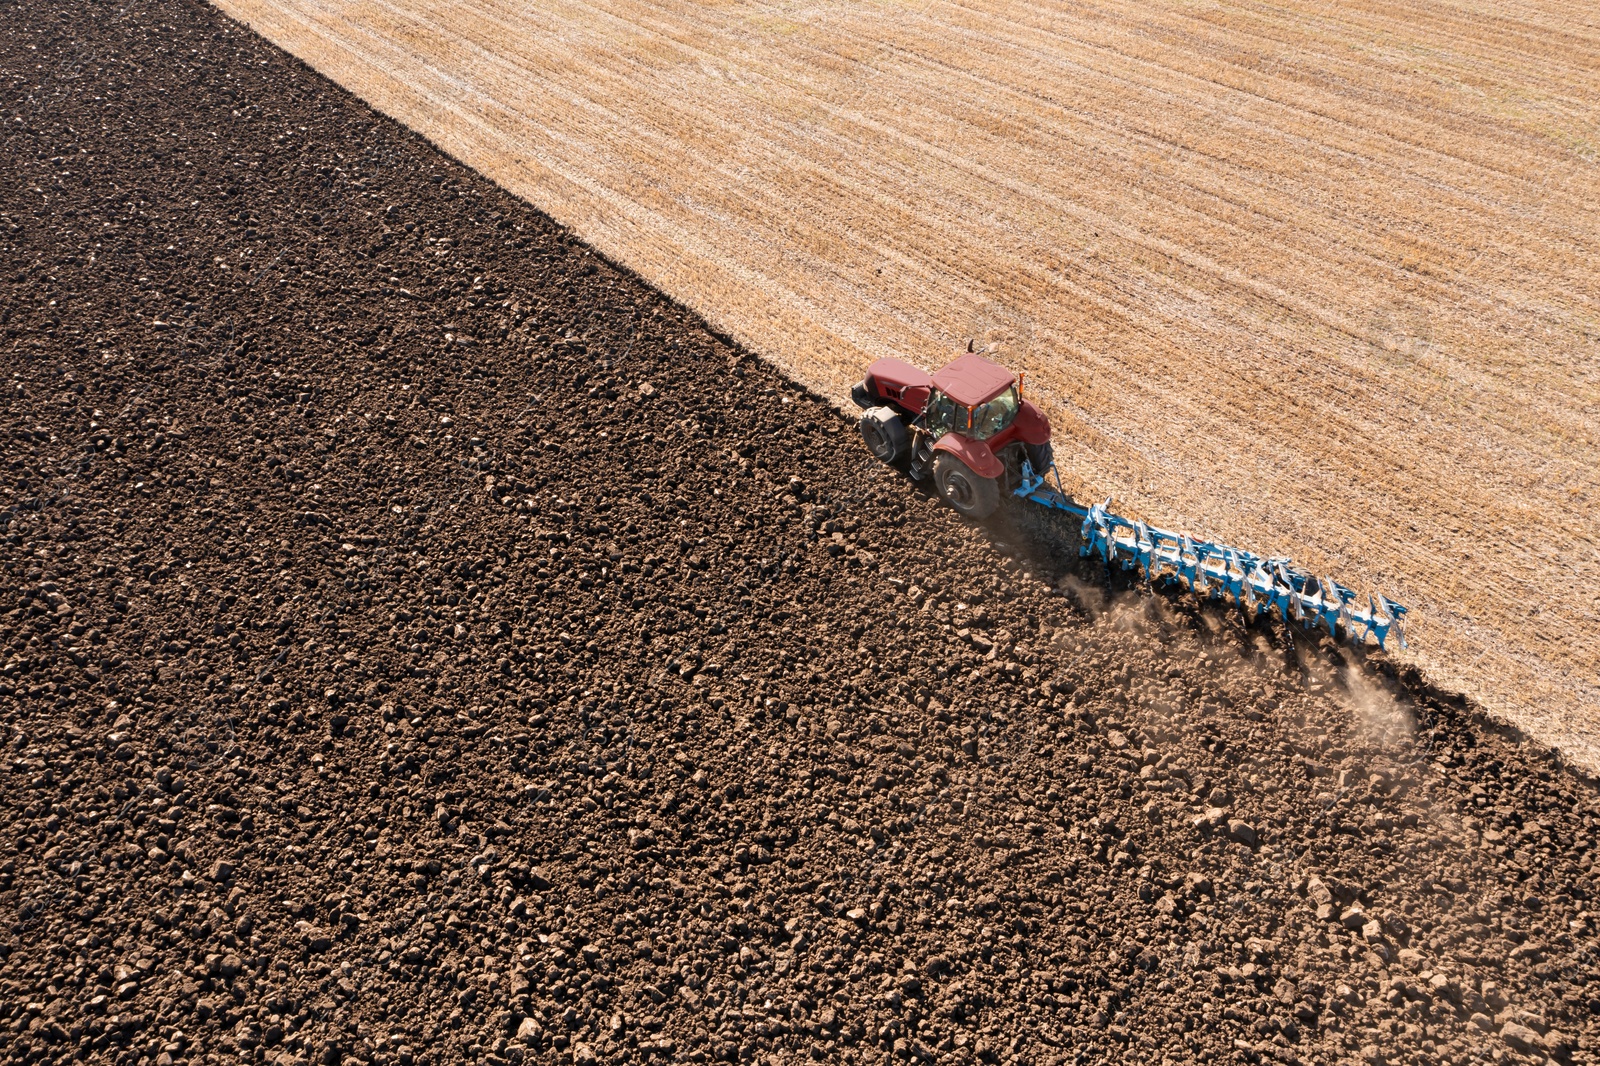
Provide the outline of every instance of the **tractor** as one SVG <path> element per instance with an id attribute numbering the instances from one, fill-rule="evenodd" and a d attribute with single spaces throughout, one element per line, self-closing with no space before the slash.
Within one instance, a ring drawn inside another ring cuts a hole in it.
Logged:
<path id="1" fill-rule="evenodd" d="M 922 481 L 931 475 L 939 496 L 960 514 L 980 521 L 995 511 L 1003 493 L 1014 493 L 1022 486 L 1026 469 L 1041 475 L 1052 469 L 1049 419 L 1022 395 L 1022 382 L 1014 373 L 974 352 L 969 343 L 968 352 L 931 375 L 899 359 L 885 358 L 873 363 L 863 381 L 852 389 L 852 400 L 863 409 L 859 424 L 865 444 L 878 460 L 904 468 L 912 479 Z"/>

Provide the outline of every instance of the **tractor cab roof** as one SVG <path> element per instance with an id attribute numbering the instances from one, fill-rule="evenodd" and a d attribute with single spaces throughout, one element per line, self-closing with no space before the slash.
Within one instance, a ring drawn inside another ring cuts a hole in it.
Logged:
<path id="1" fill-rule="evenodd" d="M 933 386 L 958 404 L 970 407 L 984 403 L 998 395 L 1014 384 L 1015 378 L 1011 371 L 976 354 L 969 353 L 961 356 L 937 372 L 932 379 Z"/>

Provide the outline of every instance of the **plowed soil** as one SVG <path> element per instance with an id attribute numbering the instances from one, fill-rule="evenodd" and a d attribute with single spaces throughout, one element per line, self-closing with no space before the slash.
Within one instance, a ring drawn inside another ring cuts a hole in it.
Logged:
<path id="1" fill-rule="evenodd" d="M 1600 1042 L 1594 787 L 1381 659 L 1346 661 L 1329 647 L 1048 564 L 1034 531 L 966 525 L 864 454 L 835 411 L 553 224 L 199 2 L 127 5 L 0 5 L 0 349 L 5 355 L 0 807 L 0 1057 L 9 1062 L 884 1062 L 1593 1062 Z"/>
<path id="2" fill-rule="evenodd" d="M 518 195 L 826 396 L 842 402 L 870 359 L 891 354 L 935 369 L 973 337 L 1025 372 L 1056 428 L 1058 464 L 1071 489 L 1149 521 L 1299 562 L 1411 606 L 1411 663 L 1600 771 L 1600 625 L 1600 213 L 1592 209 L 1600 128 L 1600 8 L 1561 0 L 1468 4 L 1447 0 L 1272 0 L 1244 5 L 1172 0 L 885 2 L 590 0 L 554 5 L 511 0 L 216 0 L 218 6 Z"/>

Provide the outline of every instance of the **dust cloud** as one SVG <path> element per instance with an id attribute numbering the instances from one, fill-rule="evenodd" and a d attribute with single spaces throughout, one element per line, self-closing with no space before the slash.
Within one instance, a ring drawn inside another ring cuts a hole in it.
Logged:
<path id="1" fill-rule="evenodd" d="M 1396 695 L 1391 686 L 1367 670 L 1346 652 L 1341 677 L 1343 699 L 1351 709 L 1356 727 L 1365 738 L 1383 748 L 1394 748 L 1411 740 L 1416 731 L 1416 718 L 1406 702 Z"/>

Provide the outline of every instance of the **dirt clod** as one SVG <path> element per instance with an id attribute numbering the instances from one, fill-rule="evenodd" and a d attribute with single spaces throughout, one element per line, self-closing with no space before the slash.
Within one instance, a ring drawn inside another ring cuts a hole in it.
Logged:
<path id="1" fill-rule="evenodd" d="M 1514 1022 L 1508 1022 L 1500 1029 L 1500 1037 L 1508 1045 L 1520 1051 L 1528 1052 L 1543 1051 L 1545 1046 L 1543 1038 L 1534 1030 L 1524 1025 Z"/>

